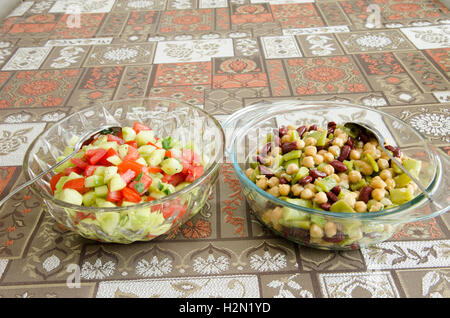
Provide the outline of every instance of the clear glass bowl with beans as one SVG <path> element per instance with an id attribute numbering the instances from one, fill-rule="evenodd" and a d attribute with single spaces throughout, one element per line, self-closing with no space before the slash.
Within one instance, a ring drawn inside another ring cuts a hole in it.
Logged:
<path id="1" fill-rule="evenodd" d="M 253 131 L 245 121 L 238 125 L 240 115 L 234 115 L 225 125 L 234 125 L 233 137 L 227 148 L 242 186 L 244 194 L 256 218 L 277 234 L 304 245 L 326 249 L 349 249 L 362 247 L 386 240 L 404 223 L 442 213 L 448 210 L 448 204 L 439 204 L 448 194 L 438 192 L 433 201 L 428 200 L 409 177 L 391 161 L 375 139 L 364 132 L 344 127 L 344 123 L 353 119 L 370 121 L 372 125 L 384 133 L 385 138 L 394 142 L 383 146 L 413 175 L 431 190 L 440 182 L 448 185 L 448 180 L 440 177 L 449 161 L 423 140 L 419 134 L 403 122 L 400 136 L 387 126 L 392 121 L 396 121 L 397 128 L 401 123 L 387 114 L 356 105 L 321 102 L 310 103 L 294 101 L 253 106 L 254 118 L 246 121 L 253 122 Z M 401 144 L 406 130 L 411 138 L 416 136 L 415 144 L 402 148 Z M 426 213 L 419 208 L 425 208 L 432 213 Z"/>

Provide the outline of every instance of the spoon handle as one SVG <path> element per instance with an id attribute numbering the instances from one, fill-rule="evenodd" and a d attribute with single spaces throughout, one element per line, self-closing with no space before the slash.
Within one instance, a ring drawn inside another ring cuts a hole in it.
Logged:
<path id="1" fill-rule="evenodd" d="M 388 156 L 396 165 L 398 167 L 406 174 L 407 174 L 410 179 L 417 185 L 427 198 L 431 201 L 436 205 L 441 208 L 441 206 L 435 202 L 431 196 L 421 182 L 408 171 L 391 153 L 380 144 L 380 146 L 382 149 Z"/>
<path id="2" fill-rule="evenodd" d="M 68 160 L 73 157 L 76 153 L 76 150 L 62 160 L 52 166 L 35 177 L 16 188 L 2 199 L 1 201 L 0 199 L 0 207 L 10 198 L 15 194 L 33 183 L 38 179 L 52 170 L 61 165 Z"/>

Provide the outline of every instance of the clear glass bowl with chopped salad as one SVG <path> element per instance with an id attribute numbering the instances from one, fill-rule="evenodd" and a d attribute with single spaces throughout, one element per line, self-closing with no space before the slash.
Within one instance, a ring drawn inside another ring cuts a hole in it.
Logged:
<path id="1" fill-rule="evenodd" d="M 403 224 L 430 218 L 445 212 L 449 209 L 449 181 L 445 174 L 449 167 L 449 157 L 434 147 L 419 133 L 406 123 L 384 112 L 371 108 L 346 103 L 287 100 L 283 101 L 259 103 L 234 113 L 224 124 L 227 134 L 227 154 L 232 163 L 240 181 L 243 193 L 249 204 L 254 216 L 264 225 L 275 233 L 300 244 L 321 249 L 353 249 L 371 245 L 389 239 Z M 374 138 L 364 132 L 344 127 L 344 123 L 357 121 L 365 123 L 381 132 L 388 143 L 384 145 L 425 188 L 430 198 L 424 195 L 413 181 L 397 167 L 381 149 Z"/>
<path id="2" fill-rule="evenodd" d="M 200 108 L 176 100 L 157 98 L 144 98 L 109 102 L 81 110 L 65 118 L 46 129 L 30 146 L 24 158 L 24 174 L 27 181 L 71 153 L 78 137 L 93 129 L 108 125 L 121 127 L 120 133 L 104 130 L 89 144 L 85 146 L 73 157 L 34 183 L 31 188 L 43 201 L 45 209 L 62 225 L 86 238 L 103 242 L 128 243 L 151 240 L 170 231 L 198 213 L 203 207 L 217 179 L 225 143 L 224 133 L 219 122 Z"/>

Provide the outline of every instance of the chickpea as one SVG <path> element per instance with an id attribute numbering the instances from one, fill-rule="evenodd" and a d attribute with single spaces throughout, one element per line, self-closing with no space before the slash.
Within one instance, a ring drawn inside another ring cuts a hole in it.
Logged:
<path id="1" fill-rule="evenodd" d="M 248 168 L 245 173 L 247 174 L 245 175 L 249 178 L 251 177 L 254 171 L 254 169 L 250 168 Z"/>
<path id="2" fill-rule="evenodd" d="M 336 174 L 333 173 L 332 176 L 335 180 L 337 183 L 341 182 L 341 178 Z"/>
<path id="3" fill-rule="evenodd" d="M 360 168 L 362 174 L 367 175 L 371 175 L 373 173 L 373 169 L 369 164 L 364 161 L 361 160 L 357 160 L 356 162 Z"/>
<path id="4" fill-rule="evenodd" d="M 270 194 L 276 197 L 278 197 L 280 194 L 279 190 L 279 186 L 275 186 L 266 191 Z"/>
<path id="5" fill-rule="evenodd" d="M 267 181 L 268 181 L 266 177 L 265 176 L 261 176 L 257 179 L 256 183 L 256 187 L 257 186 L 262 189 L 264 190 L 266 189 L 268 185 Z"/>
<path id="6" fill-rule="evenodd" d="M 305 185 L 304 188 L 307 189 L 311 190 L 314 193 L 318 192 L 317 191 L 315 185 L 313 183 L 309 183 Z"/>
<path id="7" fill-rule="evenodd" d="M 373 143 L 369 142 L 367 143 L 363 146 L 363 150 L 366 151 L 372 150 L 370 151 L 372 151 L 376 149 L 376 147 Z"/>
<path id="8" fill-rule="evenodd" d="M 339 137 L 337 137 L 332 141 L 332 145 L 335 145 L 341 148 L 342 146 L 343 148 L 344 143 L 345 143 L 343 139 Z"/>
<path id="9" fill-rule="evenodd" d="M 271 214 L 270 217 L 272 224 L 276 224 L 279 223 L 279 219 L 283 216 L 283 208 L 279 207 L 277 207 L 273 209 Z"/>
<path id="10" fill-rule="evenodd" d="M 301 150 L 304 149 L 305 145 L 305 141 L 301 140 L 303 139 L 298 139 L 297 141 L 296 139 L 297 149 Z"/>
<path id="11" fill-rule="evenodd" d="M 355 229 L 351 230 L 348 234 L 350 239 L 354 240 L 358 240 L 362 238 L 363 236 L 363 234 L 360 228 Z"/>
<path id="12" fill-rule="evenodd" d="M 306 156 L 313 156 L 317 154 L 317 148 L 314 146 L 307 146 L 304 148 L 304 152 Z"/>
<path id="13" fill-rule="evenodd" d="M 380 210 L 384 208 L 383 204 L 379 202 L 374 202 L 371 207 L 370 206 L 369 212 L 375 212 Z"/>
<path id="14" fill-rule="evenodd" d="M 379 158 L 377 162 L 378 168 L 379 166 L 380 170 L 383 170 L 389 168 L 389 161 L 385 159 L 381 158 Z"/>
<path id="15" fill-rule="evenodd" d="M 316 154 L 318 155 L 313 156 L 313 158 L 315 165 L 320 165 L 322 162 L 323 164 L 324 158 L 322 155 Z"/>
<path id="16" fill-rule="evenodd" d="M 353 160 L 359 160 L 361 157 L 361 151 L 356 149 L 352 149 L 350 153 L 350 159 Z"/>
<path id="17" fill-rule="evenodd" d="M 392 174 L 390 170 L 385 168 L 385 169 L 381 171 L 379 176 L 380 176 L 382 180 L 386 180 L 390 178 L 392 178 Z M 381 160 L 380 158 L 379 160 Z"/>
<path id="18" fill-rule="evenodd" d="M 282 148 L 278 146 L 276 146 L 272 148 L 271 153 L 274 156 L 282 154 Z"/>
<path id="19" fill-rule="evenodd" d="M 312 226 L 310 228 L 310 236 L 313 238 L 322 238 L 324 235 L 324 233 L 321 227 L 316 224 L 312 224 Z"/>
<path id="20" fill-rule="evenodd" d="M 301 193 L 301 198 L 306 200 L 311 199 L 314 195 L 314 194 L 310 189 L 306 189 L 306 187 Z"/>
<path id="21" fill-rule="evenodd" d="M 288 184 L 281 184 L 277 187 L 279 188 L 279 193 L 281 196 L 285 196 L 289 195 L 290 189 L 290 185 Z"/>
<path id="22" fill-rule="evenodd" d="M 384 181 L 386 184 L 386 188 L 387 190 L 391 190 L 395 188 L 396 183 L 395 182 L 392 178 L 387 178 L 389 179 L 385 179 Z"/>
<path id="23" fill-rule="evenodd" d="M 327 222 L 324 227 L 324 231 L 327 238 L 328 236 L 329 238 L 335 236 L 337 232 L 337 228 L 335 223 L 333 222 Z"/>
<path id="24" fill-rule="evenodd" d="M 300 196 L 301 192 L 305 189 L 299 184 L 294 184 L 291 188 L 291 190 L 294 196 Z"/>
<path id="25" fill-rule="evenodd" d="M 352 170 L 348 175 L 348 179 L 350 183 L 355 183 L 359 182 L 362 178 L 362 176 L 360 172 L 355 170 Z"/>
<path id="26" fill-rule="evenodd" d="M 328 152 L 327 152 L 322 156 L 324 157 L 324 161 L 327 163 L 329 163 L 335 159 L 334 155 L 332 153 Z"/>
<path id="27" fill-rule="evenodd" d="M 326 165 L 321 168 L 321 171 L 327 174 L 328 175 L 330 175 L 334 174 L 334 167 L 329 164 Z"/>
<path id="28" fill-rule="evenodd" d="M 340 147 L 336 145 L 335 145 L 328 147 L 328 151 L 336 158 L 340 155 Z"/>
<path id="29" fill-rule="evenodd" d="M 286 168 L 286 173 L 290 175 L 292 175 L 298 172 L 299 168 L 297 164 L 295 163 L 290 163 Z"/>
<path id="30" fill-rule="evenodd" d="M 323 149 L 322 149 L 318 151 L 317 154 L 322 155 L 322 156 L 327 153 L 327 150 Z"/>
<path id="31" fill-rule="evenodd" d="M 383 151 L 382 152 L 380 148 L 381 153 L 380 158 L 387 160 L 388 160 L 390 159 L 388 155 L 388 154 Z"/>
<path id="32" fill-rule="evenodd" d="M 386 184 L 378 175 L 371 180 L 370 185 L 372 188 L 379 189 L 384 189 L 386 186 Z"/>
<path id="33" fill-rule="evenodd" d="M 304 141 L 306 146 L 315 146 L 317 144 L 317 140 L 315 138 L 311 137 L 307 137 Z"/>
<path id="34" fill-rule="evenodd" d="M 355 208 L 354 206 L 355 211 L 360 213 L 368 211 L 367 210 L 367 206 L 365 202 L 363 201 L 356 201 L 355 204 Z"/>
<path id="35" fill-rule="evenodd" d="M 266 161 L 265 166 L 271 166 L 273 163 L 275 159 L 275 158 L 271 156 L 267 156 L 265 159 Z"/>
<path id="36" fill-rule="evenodd" d="M 286 127 L 288 131 L 291 130 L 296 130 L 296 127 L 293 125 L 291 124 Z"/>
<path id="37" fill-rule="evenodd" d="M 307 156 L 305 157 L 304 157 L 302 161 L 302 165 L 308 168 L 310 168 L 314 167 L 314 160 L 312 156 Z"/>
<path id="38" fill-rule="evenodd" d="M 316 193 L 313 200 L 318 204 L 322 204 L 327 202 L 328 201 L 327 194 L 326 196 L 325 192 L 320 192 Z"/>
<path id="39" fill-rule="evenodd" d="M 288 134 L 284 135 L 283 135 L 281 139 L 282 144 L 283 143 L 286 143 L 291 141 L 291 136 Z"/>
<path id="40" fill-rule="evenodd" d="M 279 178 L 278 178 L 274 176 L 272 177 L 268 180 L 268 186 L 271 188 L 275 186 L 279 185 Z"/>
<path id="41" fill-rule="evenodd" d="M 338 128 L 334 130 L 334 135 L 337 136 L 341 135 L 342 133 L 346 133 L 341 129 L 343 128 Z"/>

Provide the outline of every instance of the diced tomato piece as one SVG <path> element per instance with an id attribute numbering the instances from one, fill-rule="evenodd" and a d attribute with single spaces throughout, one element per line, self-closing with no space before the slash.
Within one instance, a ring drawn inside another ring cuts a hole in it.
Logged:
<path id="1" fill-rule="evenodd" d="M 64 189 L 68 188 L 73 189 L 81 193 L 82 194 L 90 190 L 84 186 L 85 180 L 85 178 L 77 178 L 68 181 L 64 183 L 63 189 Z"/>
<path id="2" fill-rule="evenodd" d="M 182 218 L 185 213 L 186 213 L 187 205 L 181 205 L 177 203 L 172 203 L 169 205 L 164 207 L 163 211 L 163 215 L 166 219 L 176 214 L 176 218 L 172 221 L 175 222 L 179 219 Z"/>
<path id="3" fill-rule="evenodd" d="M 71 158 L 70 160 L 75 166 L 81 168 L 79 169 L 85 170 L 88 165 L 89 164 L 85 161 L 81 159 L 77 158 Z"/>
<path id="4" fill-rule="evenodd" d="M 109 191 L 106 197 L 106 200 L 115 203 L 120 202 L 123 198 L 122 192 L 120 191 L 115 191 L 113 192 Z"/>
<path id="5" fill-rule="evenodd" d="M 160 147 L 153 143 L 152 142 L 148 142 L 147 145 L 151 145 L 155 147 L 157 148 L 155 149 L 162 149 Z"/>
<path id="6" fill-rule="evenodd" d="M 201 161 L 201 157 L 193 151 L 189 149 L 183 149 L 181 152 L 181 158 L 185 160 L 191 164 L 192 165 L 200 165 L 202 160 Z"/>
<path id="7" fill-rule="evenodd" d="M 147 199 L 147 201 L 152 201 L 157 199 L 151 196 L 148 196 Z"/>
<path id="8" fill-rule="evenodd" d="M 100 166 L 98 165 L 88 165 L 86 169 L 84 171 L 84 176 L 87 177 L 88 177 L 94 174 L 96 169 Z"/>
<path id="9" fill-rule="evenodd" d="M 69 168 L 65 168 L 64 172 L 65 176 L 71 175 L 69 174 L 73 172 L 74 172 L 78 174 L 84 173 L 83 172 L 83 170 L 78 167 L 67 167 Z"/>
<path id="10" fill-rule="evenodd" d="M 172 152 L 170 150 L 166 150 L 168 151 L 165 151 L 165 157 L 167 157 L 172 158 L 173 156 Z"/>
<path id="11" fill-rule="evenodd" d="M 162 173 L 163 171 L 162 169 L 158 167 L 148 166 L 149 167 L 144 167 L 143 170 L 144 172 L 151 173 Z"/>
<path id="12" fill-rule="evenodd" d="M 143 124 L 138 122 L 135 122 L 133 126 L 133 128 L 137 134 L 141 131 L 144 130 L 151 130 L 151 128 L 146 125 Z"/>
<path id="13" fill-rule="evenodd" d="M 107 150 L 100 148 L 96 149 L 91 149 L 86 151 L 86 157 L 87 157 L 90 164 L 93 165 L 94 165 L 101 160 L 100 159 L 107 153 Z"/>
<path id="14" fill-rule="evenodd" d="M 113 165 L 107 160 L 110 156 L 117 155 L 118 155 L 117 150 L 116 152 L 113 148 L 109 148 L 104 156 L 100 159 L 98 163 L 102 165 L 109 166 Z"/>
<path id="15" fill-rule="evenodd" d="M 186 177 L 186 181 L 191 182 L 193 182 L 200 177 L 204 173 L 204 169 L 203 166 L 191 166 L 188 170 L 188 174 Z"/>
<path id="16" fill-rule="evenodd" d="M 122 190 L 122 194 L 124 198 L 124 200 L 132 202 L 136 202 L 136 203 L 141 201 L 141 197 L 139 193 L 135 190 L 131 188 L 127 187 L 123 189 Z"/>
<path id="17" fill-rule="evenodd" d="M 129 187 L 137 191 L 141 194 L 141 195 L 147 191 L 150 186 L 152 182 L 152 178 L 145 174 L 143 174 L 140 179 L 139 181 L 133 180 L 135 181 L 130 182 L 128 186 Z M 135 186 L 137 183 L 141 183 L 143 186 L 143 190 L 139 192 L 136 188 Z"/>
<path id="18" fill-rule="evenodd" d="M 84 219 L 89 218 L 93 220 L 97 219 L 96 218 L 94 214 L 92 213 L 86 214 L 82 212 L 78 211 L 77 214 L 77 219 L 80 221 Z"/>
<path id="19" fill-rule="evenodd" d="M 56 185 L 62 176 L 64 176 L 64 174 L 63 173 L 59 173 L 55 175 L 51 178 L 50 182 L 50 186 L 53 193 L 55 192 L 56 186 Z"/>
<path id="20" fill-rule="evenodd" d="M 124 173 L 128 170 L 130 169 L 134 171 L 136 174 L 137 175 L 143 170 L 144 166 L 136 162 L 127 160 L 123 160 L 118 166 L 118 171 L 122 173 Z"/>
<path id="21" fill-rule="evenodd" d="M 123 139 L 123 134 L 121 130 L 118 134 L 118 137 L 122 139 Z"/>
<path id="22" fill-rule="evenodd" d="M 114 135 L 108 134 L 107 137 L 107 141 L 109 142 L 114 141 L 118 143 L 120 145 L 124 144 L 124 140 L 120 137 Z"/>
<path id="23" fill-rule="evenodd" d="M 123 160 L 127 160 L 132 161 L 137 160 L 140 156 L 137 148 L 133 147 L 134 146 L 130 146 L 129 145 L 127 154 L 123 159 Z"/>
<path id="24" fill-rule="evenodd" d="M 138 147 L 137 142 L 136 140 L 131 140 L 133 141 L 128 141 L 124 143 L 127 144 L 135 148 L 136 148 Z"/>
<path id="25" fill-rule="evenodd" d="M 130 169 L 125 172 L 120 174 L 120 175 L 123 180 L 124 181 L 128 184 L 136 175 L 136 173 L 132 170 Z"/>
<path id="26" fill-rule="evenodd" d="M 172 184 L 173 186 L 177 186 L 177 185 L 185 180 L 186 176 L 181 172 L 173 175 L 164 174 L 164 177 L 160 180 L 163 181 L 163 182 Z"/>

